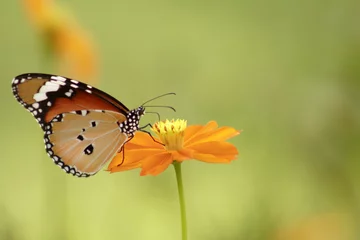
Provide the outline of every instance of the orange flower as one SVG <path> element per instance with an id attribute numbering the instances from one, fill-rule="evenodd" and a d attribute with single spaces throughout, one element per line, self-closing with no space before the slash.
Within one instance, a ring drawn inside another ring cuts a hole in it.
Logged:
<path id="1" fill-rule="evenodd" d="M 238 152 L 235 146 L 225 141 L 230 138 L 240 134 L 240 132 L 230 127 L 221 127 L 220 129 L 215 121 L 211 121 L 204 126 L 196 125 L 186 127 L 187 124 L 185 120 L 180 120 L 172 121 L 166 120 L 154 124 L 151 130 L 156 134 L 155 141 L 147 134 L 143 132 L 138 132 L 132 140 L 124 145 L 125 153 L 125 159 L 123 159 L 123 154 L 121 153 L 114 157 L 108 168 L 111 173 L 128 170 L 136 168 L 142 168 L 141 175 L 157 175 L 164 171 L 173 161 L 182 162 L 186 160 L 193 159 L 209 163 L 228 163 L 236 158 Z"/>
<path id="2" fill-rule="evenodd" d="M 50 0 L 23 0 L 25 7 L 30 19 L 40 33 L 44 40 L 45 49 L 61 63 L 60 66 L 61 67 L 60 74 L 82 79 L 95 79 L 97 74 L 97 64 L 95 50 L 89 38 L 81 27 L 79 27 L 75 20 L 68 15 L 67 15 L 65 10 Z"/>

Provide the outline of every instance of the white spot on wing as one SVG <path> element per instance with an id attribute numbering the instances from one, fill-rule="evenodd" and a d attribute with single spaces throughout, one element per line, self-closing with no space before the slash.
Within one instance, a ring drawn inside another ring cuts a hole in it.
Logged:
<path id="1" fill-rule="evenodd" d="M 37 102 L 33 103 L 32 105 L 35 109 L 39 108 L 39 103 Z"/>
<path id="2" fill-rule="evenodd" d="M 46 82 L 46 84 L 41 87 L 39 93 L 41 93 L 54 92 L 58 90 L 60 86 L 57 84 L 53 82 Z"/>
<path id="3" fill-rule="evenodd" d="M 36 93 L 35 95 L 34 93 L 33 99 L 38 102 L 41 101 L 42 101 L 46 99 L 47 99 L 47 97 L 45 93 Z"/>
<path id="4" fill-rule="evenodd" d="M 51 79 L 64 82 L 66 81 L 66 78 L 59 76 L 51 76 Z"/>
<path id="5" fill-rule="evenodd" d="M 62 85 L 63 86 L 67 84 L 65 82 L 57 81 L 51 81 L 59 85 Z"/>
<path id="6" fill-rule="evenodd" d="M 78 88 L 78 85 L 72 84 L 69 85 L 74 88 Z"/>

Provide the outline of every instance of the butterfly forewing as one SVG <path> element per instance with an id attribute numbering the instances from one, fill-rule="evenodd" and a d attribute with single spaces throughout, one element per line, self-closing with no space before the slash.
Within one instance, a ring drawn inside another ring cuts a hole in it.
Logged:
<path id="1" fill-rule="evenodd" d="M 130 110 L 117 100 L 104 92 L 91 86 L 72 79 L 46 74 L 37 74 L 32 73 L 28 74 L 23 74 L 18 76 L 13 79 L 12 86 L 13 93 L 18 101 L 28 110 L 32 113 L 43 129 L 45 125 L 51 121 L 57 114 L 78 110 L 98 109 L 115 111 L 125 115 Z"/>

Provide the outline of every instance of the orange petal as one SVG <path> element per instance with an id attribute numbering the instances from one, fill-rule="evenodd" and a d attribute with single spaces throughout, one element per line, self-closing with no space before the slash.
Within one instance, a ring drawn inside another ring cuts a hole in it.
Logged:
<path id="1" fill-rule="evenodd" d="M 184 137 L 185 141 L 187 141 L 192 137 L 198 133 L 203 127 L 202 125 L 190 125 L 192 126 L 188 126 L 185 131 Z"/>
<path id="2" fill-rule="evenodd" d="M 192 139 L 194 139 L 198 137 L 198 136 L 211 130 L 216 129 L 218 125 L 217 124 L 215 121 L 209 121 L 205 126 L 197 125 L 193 126 L 189 126 L 185 131 L 184 141 L 184 145 L 186 145 L 192 141 Z"/>
<path id="3" fill-rule="evenodd" d="M 217 129 L 209 131 L 199 135 L 186 143 L 184 146 L 189 147 L 196 144 L 204 142 L 219 141 L 224 141 L 235 136 L 240 134 L 240 131 L 237 130 L 231 127 L 228 127 L 224 126 L 226 127 L 221 127 Z"/>
<path id="4" fill-rule="evenodd" d="M 161 142 L 158 138 L 154 137 L 155 140 L 158 141 L 158 142 L 155 142 L 148 134 L 141 132 L 137 132 L 133 138 L 125 145 L 128 149 L 136 149 L 140 148 L 142 149 L 146 148 L 151 149 L 164 149 L 163 144 L 162 146 L 159 142 Z"/>
<path id="5" fill-rule="evenodd" d="M 174 160 L 179 161 L 181 161 L 190 159 L 194 158 L 192 156 L 193 150 L 187 149 L 180 149 L 182 150 L 175 151 L 171 151 L 172 156 Z"/>
<path id="6" fill-rule="evenodd" d="M 172 154 L 168 152 L 164 152 L 147 158 L 142 161 L 142 170 L 140 174 L 142 176 L 148 175 L 152 175 L 154 176 L 159 174 L 169 167 L 168 166 L 173 162 Z"/>
<path id="7" fill-rule="evenodd" d="M 218 157 L 210 154 L 194 153 L 193 155 L 194 159 L 204 162 L 209 163 L 228 163 L 232 160 L 235 160 L 228 157 L 224 158 L 222 157 Z"/>
<path id="8" fill-rule="evenodd" d="M 112 173 L 124 171 L 131 170 L 136 168 L 140 168 L 141 166 L 142 165 L 138 162 L 136 162 L 136 163 L 124 165 L 116 166 L 112 168 L 108 168 L 107 171 L 111 171 L 109 172 Z"/>
<path id="9" fill-rule="evenodd" d="M 194 151 L 192 155 L 193 158 L 201 161 L 208 162 L 229 162 L 230 160 L 234 160 L 238 154 L 238 150 L 237 149 L 233 144 L 226 142 L 219 142 L 216 141 L 212 142 L 206 142 L 198 144 L 191 146 L 191 148 L 190 149 Z"/>
<path id="10" fill-rule="evenodd" d="M 150 156 L 156 155 L 160 153 L 164 152 L 164 150 L 158 149 L 145 149 L 127 150 L 127 148 L 125 148 L 125 159 L 123 159 L 124 157 L 122 152 L 117 154 L 112 160 L 109 165 L 107 170 L 111 170 L 111 172 L 114 167 L 121 169 L 126 168 L 128 164 L 129 165 L 133 166 L 140 163 L 142 160 Z"/>
<path id="11" fill-rule="evenodd" d="M 203 131 L 208 131 L 214 129 L 215 129 L 219 126 L 218 125 L 216 121 L 210 121 L 204 126 Z"/>

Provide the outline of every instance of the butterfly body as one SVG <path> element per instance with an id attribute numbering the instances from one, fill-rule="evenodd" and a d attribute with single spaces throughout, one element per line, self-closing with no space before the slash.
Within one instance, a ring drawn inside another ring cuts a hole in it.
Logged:
<path id="1" fill-rule="evenodd" d="M 105 163 L 111 159 L 114 155 L 122 149 L 124 143 L 131 139 L 139 128 L 139 123 L 141 116 L 145 114 L 145 108 L 141 106 L 131 111 L 119 101 L 104 92 L 93 87 L 75 80 L 59 76 L 44 74 L 29 73 L 20 75 L 14 78 L 12 82 L 12 90 L 15 97 L 35 118 L 44 132 L 44 141 L 47 154 L 51 157 L 55 164 L 59 166 L 66 172 L 79 177 L 87 177 L 93 175 L 99 171 Z"/>

